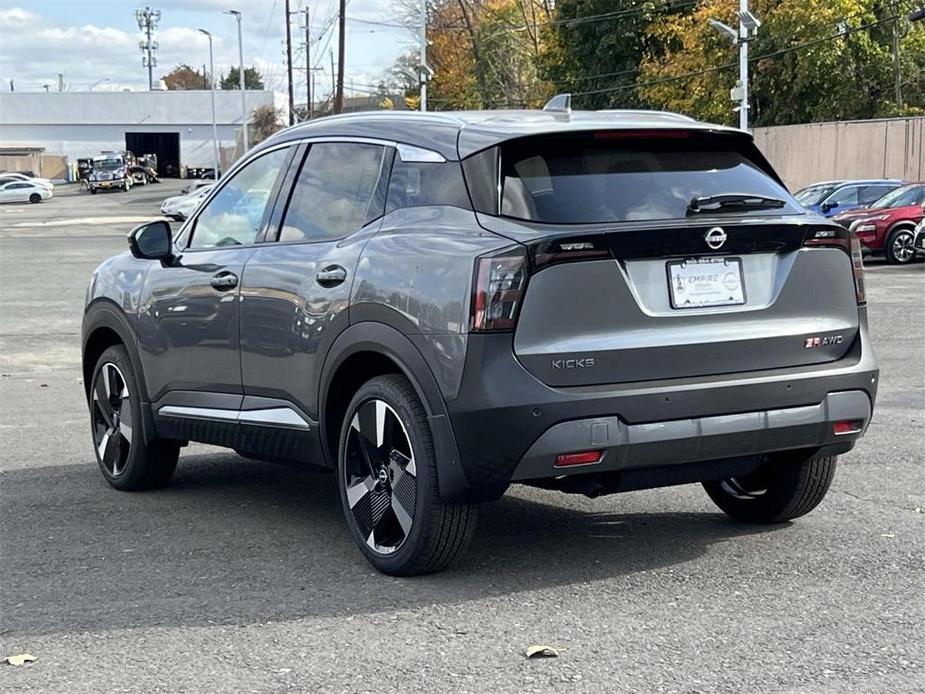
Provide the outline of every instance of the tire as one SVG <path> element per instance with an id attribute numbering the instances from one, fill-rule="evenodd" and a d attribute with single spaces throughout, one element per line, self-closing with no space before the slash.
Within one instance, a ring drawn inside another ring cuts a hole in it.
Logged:
<path id="1" fill-rule="evenodd" d="M 29 200 L 28 200 L 30 204 L 35 204 L 40 203 L 42 199 L 40 194 L 36 193 L 34 193 L 29 195 Z"/>
<path id="2" fill-rule="evenodd" d="M 97 190 L 98 189 L 90 187 L 92 188 L 89 188 L 90 193 L 93 195 L 97 194 Z"/>
<path id="3" fill-rule="evenodd" d="M 706 492 L 717 506 L 733 519 L 744 523 L 761 524 L 782 523 L 809 513 L 821 502 L 828 490 L 835 473 L 837 456 L 807 458 L 805 454 L 788 452 L 772 455 L 761 469 L 744 477 L 703 483 Z"/>
<path id="4" fill-rule="evenodd" d="M 347 409 L 340 438 L 337 475 L 343 510 L 352 537 L 369 562 L 380 572 L 397 576 L 412 576 L 441 571 L 462 553 L 472 538 L 477 518 L 477 506 L 445 504 L 439 495 L 435 451 L 426 413 L 412 386 L 402 375 L 384 375 L 368 381 L 357 391 Z"/>
<path id="5" fill-rule="evenodd" d="M 121 490 L 132 491 L 158 488 L 167 484 L 175 471 L 179 454 L 180 443 L 158 439 L 146 444 L 143 440 L 139 426 L 142 416 L 138 381 L 127 352 L 121 344 L 109 348 L 101 355 L 94 369 L 91 382 L 90 407 L 91 436 L 98 465 L 104 477 L 110 485 Z"/>
<path id="6" fill-rule="evenodd" d="M 906 228 L 895 229 L 889 233 L 884 249 L 886 259 L 889 264 L 907 264 L 911 263 L 915 260 L 916 252 L 913 244 L 914 240 L 914 234 L 913 230 Z"/>

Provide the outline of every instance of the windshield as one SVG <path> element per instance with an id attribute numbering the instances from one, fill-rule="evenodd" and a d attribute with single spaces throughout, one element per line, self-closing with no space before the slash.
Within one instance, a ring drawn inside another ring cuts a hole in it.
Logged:
<path id="1" fill-rule="evenodd" d="M 823 200 L 835 190 L 835 186 L 827 185 L 829 186 L 814 186 L 803 189 L 797 192 L 794 196 L 798 202 L 805 206 L 808 206 L 820 204 Z"/>
<path id="2" fill-rule="evenodd" d="M 871 208 L 895 208 L 920 205 L 925 204 L 925 185 L 900 187 L 886 194 L 870 205 Z"/>
<path id="3" fill-rule="evenodd" d="M 112 170 L 117 169 L 122 167 L 123 165 L 122 161 L 118 159 L 107 159 L 103 160 L 94 161 L 94 168 L 102 170 Z"/>
<path id="4" fill-rule="evenodd" d="M 730 194 L 747 194 L 778 198 L 787 201 L 780 211 L 774 209 L 773 214 L 803 212 L 785 189 L 740 152 L 725 148 L 723 139 L 712 137 L 689 137 L 682 131 L 655 138 L 640 138 L 616 131 L 587 134 L 525 138 L 502 145 L 501 154 L 501 214 L 508 217 L 548 223 L 568 224 L 685 218 L 692 199 L 696 197 Z M 765 210 L 740 211 L 736 214 L 770 214 Z"/>

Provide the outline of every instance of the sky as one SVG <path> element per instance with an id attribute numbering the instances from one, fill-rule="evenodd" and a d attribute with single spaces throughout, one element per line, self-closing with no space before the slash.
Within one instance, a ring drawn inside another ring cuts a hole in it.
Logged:
<path id="1" fill-rule="evenodd" d="M 197 30 L 203 28 L 214 34 L 215 72 L 219 75 L 238 63 L 237 29 L 234 18 L 221 12 L 236 8 L 243 13 L 244 64 L 257 66 L 267 87 L 283 95 L 286 90 L 284 0 L 150 0 L 146 3 L 129 0 L 0 0 L 0 90 L 9 91 L 12 78 L 17 92 L 41 91 L 46 83 L 52 91 L 58 88 L 58 73 L 63 73 L 67 91 L 147 90 L 147 74 L 138 45 L 142 37 L 133 13 L 146 5 L 161 11 L 161 20 L 154 36 L 159 45 L 155 80 L 181 62 L 200 69 L 209 61 L 208 38 Z M 397 56 L 416 47 L 413 33 L 397 25 L 399 0 L 348 0 L 345 81 L 346 94 L 362 94 L 378 81 Z M 311 18 L 312 62 L 314 71 L 317 94 L 324 96 L 331 91 L 331 50 L 337 56 L 336 0 L 289 0 L 293 13 L 308 4 Z M 295 102 L 305 103 L 305 73 L 304 30 L 301 17 L 292 18 L 294 61 Z"/>

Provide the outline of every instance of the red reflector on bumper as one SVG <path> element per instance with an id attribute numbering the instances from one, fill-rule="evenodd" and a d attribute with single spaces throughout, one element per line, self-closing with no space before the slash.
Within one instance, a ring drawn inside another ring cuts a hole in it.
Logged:
<path id="1" fill-rule="evenodd" d="M 845 420 L 841 421 L 835 422 L 833 426 L 833 433 L 836 435 L 842 435 L 858 433 L 860 432 L 863 426 L 863 422 L 860 420 Z"/>
<path id="2" fill-rule="evenodd" d="M 601 451 L 588 451 L 584 452 L 563 454 L 558 455 L 554 467 L 564 467 L 595 464 L 600 462 L 602 455 Z"/>

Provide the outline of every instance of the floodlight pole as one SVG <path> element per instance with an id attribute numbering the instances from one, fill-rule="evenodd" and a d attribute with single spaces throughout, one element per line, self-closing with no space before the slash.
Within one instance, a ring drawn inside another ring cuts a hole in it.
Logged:
<path id="1" fill-rule="evenodd" d="M 219 149 L 216 116 L 214 68 L 213 45 L 212 34 L 208 31 L 200 28 L 199 31 L 207 36 L 209 41 L 210 67 L 210 81 L 211 111 L 212 118 L 213 140 L 214 170 L 213 176 L 216 181 L 219 179 Z"/>
<path id="2" fill-rule="evenodd" d="M 748 89 L 749 83 L 748 56 L 748 36 L 749 32 L 744 20 L 748 12 L 748 0 L 740 0 L 739 45 L 739 75 L 741 86 L 741 94 L 739 118 L 739 126 L 741 130 L 748 131 L 749 113 Z"/>

